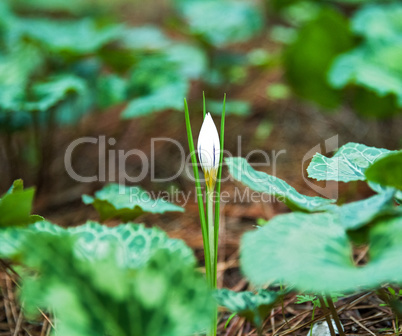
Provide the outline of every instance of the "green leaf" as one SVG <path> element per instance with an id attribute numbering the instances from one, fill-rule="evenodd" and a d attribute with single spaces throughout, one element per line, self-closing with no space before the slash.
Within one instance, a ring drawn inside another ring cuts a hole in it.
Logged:
<path id="1" fill-rule="evenodd" d="M 298 304 L 306 303 L 309 302 L 313 303 L 317 300 L 318 302 L 317 296 L 315 295 L 297 295 L 296 297 L 297 299 L 295 303 Z"/>
<path id="2" fill-rule="evenodd" d="M 216 291 L 215 296 L 219 305 L 238 315 L 243 317 L 252 322 L 258 327 L 260 327 L 265 319 L 270 313 L 272 309 L 281 296 L 278 292 L 271 291 L 262 289 L 255 293 L 249 291 L 237 292 L 226 289 L 220 289 Z"/>
<path id="3" fill-rule="evenodd" d="M 128 221 L 134 219 L 144 213 L 161 213 L 173 211 L 184 212 L 183 208 L 174 204 L 170 203 L 163 199 L 152 199 L 150 195 L 146 191 L 139 187 L 127 187 L 123 185 L 115 184 L 109 184 L 102 189 L 96 192 L 94 197 L 83 195 L 82 199 L 85 204 L 92 204 L 98 212 L 100 214 L 101 220 L 112 218 L 119 218 L 124 221 Z"/>
<path id="4" fill-rule="evenodd" d="M 401 22 L 402 12 L 402 4 L 395 2 L 394 3 L 384 4 L 371 4 L 364 7 L 356 12 L 352 19 L 352 28 L 354 32 L 363 36 L 368 39 L 386 41 L 401 41 L 402 26 Z"/>
<path id="5" fill-rule="evenodd" d="M 341 97 L 340 92 L 333 89 L 329 84 L 327 80 L 327 74 L 335 57 L 344 52 L 352 47 L 352 36 L 350 32 L 346 18 L 336 11 L 327 8 L 322 10 L 316 18 L 310 21 L 300 29 L 297 39 L 287 47 L 284 56 L 285 67 L 287 80 L 297 94 L 306 99 L 314 101 L 328 108 L 333 108 L 339 105 L 341 101 Z"/>
<path id="6" fill-rule="evenodd" d="M 384 97 L 390 94 L 394 94 L 397 98 L 397 105 L 402 108 L 402 79 L 401 81 L 402 67 L 397 62 L 402 56 L 402 49 L 400 45 L 377 45 L 365 44 L 347 53 L 340 55 L 334 62 L 328 76 L 328 80 L 334 88 L 343 88 L 349 84 L 353 84 L 363 86 L 376 94 L 380 97 Z"/>
<path id="7" fill-rule="evenodd" d="M 16 180 L 6 194 L 0 198 L 0 227 L 17 226 L 23 226 L 31 223 L 37 220 L 39 217 L 32 217 L 31 214 L 33 198 L 34 198 L 35 189 L 31 188 L 23 189 L 23 184 L 22 180 Z"/>
<path id="8" fill-rule="evenodd" d="M 124 101 L 127 99 L 127 92 L 128 86 L 126 80 L 114 74 L 110 74 L 105 76 L 101 76 L 97 81 L 97 102 L 102 108 L 106 108 L 115 105 Z"/>
<path id="9" fill-rule="evenodd" d="M 9 189 L 6 194 L 11 194 L 15 192 L 19 192 L 24 190 L 24 186 L 23 181 L 22 179 L 18 179 L 14 181 L 12 185 Z"/>
<path id="10" fill-rule="evenodd" d="M 71 95 L 82 95 L 87 94 L 88 89 L 84 80 L 76 76 L 67 74 L 65 75 L 60 75 L 49 78 L 47 82 L 38 83 L 33 86 L 33 92 L 38 99 L 33 102 L 26 102 L 22 108 L 30 111 L 45 111 L 57 105 Z"/>
<path id="11" fill-rule="evenodd" d="M 372 222 L 379 217 L 386 215 L 397 213 L 397 207 L 394 206 L 394 200 L 395 190 L 391 189 L 366 199 L 346 204 L 334 209 L 332 212 L 338 215 L 340 224 L 347 230 L 354 230 L 359 228 Z"/>
<path id="12" fill-rule="evenodd" d="M 43 55 L 36 46 L 28 43 L 15 43 L 6 54 L 0 53 L 0 86 L 7 88 L 16 88 L 23 90 L 30 78 L 40 70 L 43 65 Z M 0 102 L 2 104 L 1 107 L 6 108 L 8 106 L 2 98 Z"/>
<path id="13" fill-rule="evenodd" d="M 36 19 L 20 19 L 13 29 L 13 37 L 14 41 L 17 39 L 31 38 L 46 46 L 50 51 L 59 52 L 63 52 L 73 54 L 87 54 L 95 52 L 103 46 L 110 42 L 117 40 L 122 32 L 121 26 L 111 25 L 99 29 L 92 19 L 86 18 L 86 19 L 71 21 L 62 20 Z"/>
<path id="14" fill-rule="evenodd" d="M 334 200 L 317 197 L 312 197 L 300 194 L 294 188 L 290 186 L 284 181 L 274 176 L 269 175 L 263 172 L 254 170 L 247 161 L 246 159 L 237 157 L 238 158 L 226 158 L 225 161 L 228 166 L 230 174 L 232 175 L 234 179 L 241 182 L 253 190 L 275 196 L 279 200 L 285 203 L 290 209 L 308 212 L 325 211 L 335 207 Z"/>
<path id="15" fill-rule="evenodd" d="M 262 285 L 278 281 L 290 285 L 294 285 L 298 290 L 316 292 L 339 291 L 339 288 L 349 289 L 357 286 L 356 280 L 353 276 L 355 269 L 351 260 L 351 247 L 344 229 L 339 225 L 336 215 L 325 213 L 314 214 L 292 213 L 291 214 L 281 215 L 275 217 L 260 229 L 245 234 L 242 239 L 241 248 L 241 267 L 245 275 L 256 285 Z"/>
<path id="16" fill-rule="evenodd" d="M 394 266 L 398 264 L 398 260 L 402 252 L 402 247 L 401 243 L 402 239 L 402 215 L 395 217 L 380 219 L 376 224 L 372 226 L 369 232 L 369 240 L 370 248 L 369 253 L 371 262 L 366 266 L 367 276 L 372 277 L 371 281 L 384 284 L 389 283 L 402 284 L 402 269 Z"/>
<path id="17" fill-rule="evenodd" d="M 173 82 L 159 89 L 151 94 L 131 100 L 128 105 L 121 114 L 122 119 L 130 119 L 169 109 L 180 110 L 182 107 L 182 100 L 186 95 L 189 89 L 189 83 L 184 80 L 181 81 Z"/>
<path id="18" fill-rule="evenodd" d="M 126 108 L 122 113 L 121 117 L 125 119 L 137 117 L 149 114 L 153 112 L 169 109 L 181 110 L 183 99 L 187 94 L 189 89 L 189 80 L 180 73 L 180 66 L 165 55 L 154 54 L 156 55 L 142 59 L 133 69 L 129 83 L 128 94 L 137 97 L 132 99 Z"/>
<path id="19" fill-rule="evenodd" d="M 44 59 L 38 47 L 24 42 L 13 44 L 7 54 L 0 53 L 0 129 L 6 132 L 11 132 L 23 129 L 32 123 L 32 116 L 26 111 L 21 110 L 26 97 L 25 89 L 28 84 L 30 79 L 36 75 L 43 67 Z"/>
<path id="20" fill-rule="evenodd" d="M 396 266 L 402 252 L 402 247 L 400 243 L 402 236 L 402 216 L 382 217 L 369 227 L 369 252 L 370 260 L 366 265 L 357 267 L 352 262 L 352 247 L 344 228 L 340 225 L 338 215 L 329 213 L 308 214 L 298 213 L 293 213 L 275 217 L 260 229 L 247 233 L 243 237 L 241 245 L 241 266 L 244 273 L 254 284 L 259 285 L 280 281 L 284 284 L 292 285 L 299 290 L 315 293 L 320 292 L 330 293 L 339 292 L 353 292 L 374 289 L 386 283 L 402 284 L 402 271 Z"/>
<path id="21" fill-rule="evenodd" d="M 89 3 L 85 0 L 69 0 L 71 1 L 57 0 L 48 1 L 46 0 L 13 0 L 12 3 L 18 10 L 24 9 L 24 13 L 46 13 L 49 15 L 61 14 L 64 16 L 67 14 L 71 16 L 71 14 L 75 16 L 85 16 L 101 14 L 106 14 L 111 15 L 111 11 L 117 7 L 119 3 L 122 4 L 126 0 L 117 0 L 112 2 L 106 2 L 102 0 L 94 0 Z"/>
<path id="22" fill-rule="evenodd" d="M 111 228 L 89 221 L 84 225 L 68 229 L 67 232 L 76 239 L 76 251 L 86 259 L 93 260 L 103 258 L 110 254 L 110 250 L 114 248 L 116 251 L 116 264 L 124 268 L 139 268 L 146 264 L 157 248 L 167 250 L 175 254 L 180 261 L 189 265 L 195 265 L 195 259 L 192 251 L 182 240 L 170 239 L 165 232 L 157 228 L 146 228 L 142 225 L 134 224 L 126 224 Z"/>
<path id="23" fill-rule="evenodd" d="M 399 112 L 397 105 L 396 96 L 390 93 L 386 93 L 381 96 L 374 92 L 370 89 L 363 86 L 355 86 L 352 91 L 353 91 L 353 98 L 351 102 L 351 107 L 357 112 L 364 117 L 371 118 L 373 117 L 378 119 L 380 118 L 385 119 L 390 117 L 394 115 Z"/>
<path id="24" fill-rule="evenodd" d="M 316 153 L 313 158 L 307 169 L 308 176 L 317 180 L 330 180 L 348 182 L 358 180 L 364 181 L 366 179 L 364 172 L 373 162 L 381 156 L 391 151 L 385 149 L 381 149 L 374 147 L 369 147 L 361 144 L 353 143 L 348 143 L 340 148 L 332 158 L 328 158 L 319 153 Z"/>
<path id="25" fill-rule="evenodd" d="M 368 181 L 380 184 L 381 185 L 393 187 L 397 189 L 402 190 L 402 150 L 397 152 L 391 153 L 384 156 L 375 161 L 365 172 L 365 176 Z"/>
<path id="26" fill-rule="evenodd" d="M 195 0 L 191 1 L 176 1 L 178 9 L 188 26 L 191 33 L 202 38 L 209 43 L 218 46 L 247 41 L 261 31 L 263 27 L 263 17 L 261 11 L 252 3 L 244 1 L 234 1 Z"/>
<path id="27" fill-rule="evenodd" d="M 17 228 L 11 227 L 0 230 L 0 258 L 7 258 L 9 259 L 17 257 L 22 247 L 25 238 L 28 234 L 38 232 L 42 232 L 51 233 L 56 235 L 65 232 L 62 228 L 49 222 L 45 221 L 40 221 L 23 228 Z"/>
<path id="28" fill-rule="evenodd" d="M 37 277 L 24 276 L 21 291 L 21 300 L 28 315 L 38 315 L 38 308 L 54 312 L 57 320 L 57 335 L 63 336 L 94 335 L 112 335 L 121 336 L 132 335 L 165 336 L 189 335 L 208 327 L 211 322 L 213 306 L 209 289 L 201 275 L 195 271 L 194 266 L 186 265 L 169 250 L 157 250 L 147 263 L 137 270 L 119 268 L 112 257 L 89 262 L 76 257 L 73 238 L 62 235 L 55 236 L 37 232 L 26 237 L 22 250 L 22 263 L 39 272 Z"/>
<path id="29" fill-rule="evenodd" d="M 388 290 L 394 297 L 396 294 L 395 290 L 391 287 L 387 287 Z"/>
<path id="30" fill-rule="evenodd" d="M 149 25 L 143 25 L 145 26 L 137 27 L 125 28 L 123 33 L 121 37 L 121 42 L 124 47 L 135 50 L 142 50 L 149 51 L 160 50 L 168 47 L 171 43 L 170 39 L 164 34 L 162 30 L 155 26 Z"/>
<path id="31" fill-rule="evenodd" d="M 164 50 L 164 54 L 169 62 L 173 63 L 177 68 L 179 73 L 187 78 L 194 79 L 198 79 L 202 77 L 207 70 L 208 66 L 208 61 L 206 53 L 203 49 L 194 45 L 181 43 L 183 44 L 176 44 L 172 45 Z"/>

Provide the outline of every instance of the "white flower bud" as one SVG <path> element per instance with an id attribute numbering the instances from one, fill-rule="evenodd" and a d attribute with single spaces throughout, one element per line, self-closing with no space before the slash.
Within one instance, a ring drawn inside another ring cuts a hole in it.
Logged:
<path id="1" fill-rule="evenodd" d="M 202 168 L 204 172 L 206 183 L 209 189 L 213 189 L 215 183 L 217 170 L 219 166 L 220 154 L 220 142 L 218 132 L 210 113 L 207 113 L 204 120 L 199 134 L 197 147 L 198 151 L 199 160 Z"/>

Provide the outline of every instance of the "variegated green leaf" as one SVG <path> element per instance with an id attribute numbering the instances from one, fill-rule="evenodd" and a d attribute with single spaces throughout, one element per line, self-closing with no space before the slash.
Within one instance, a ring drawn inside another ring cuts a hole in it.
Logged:
<path id="1" fill-rule="evenodd" d="M 201 275 L 194 269 L 194 265 L 188 264 L 174 251 L 166 249 L 157 249 L 141 267 L 135 270 L 119 267 L 113 256 L 119 253 L 112 248 L 110 254 L 95 260 L 84 260 L 76 255 L 76 244 L 71 236 L 54 235 L 43 232 L 29 234 L 23 241 L 21 249 L 21 263 L 38 272 L 33 278 L 29 273 L 23 274 L 21 296 L 24 303 L 25 313 L 30 316 L 39 314 L 38 307 L 47 311 L 51 310 L 57 321 L 56 334 L 62 336 L 105 335 L 125 336 L 130 335 L 165 336 L 187 336 L 206 329 L 210 325 L 214 305 L 207 284 Z"/>
<path id="2" fill-rule="evenodd" d="M 242 239 L 241 250 L 241 267 L 246 276 L 256 285 L 263 285 L 274 282 L 279 281 L 286 285 L 293 285 L 296 289 L 315 293 L 320 292 L 353 292 L 376 288 L 386 283 L 402 284 L 402 271 L 397 267 L 402 253 L 402 247 L 400 243 L 402 235 L 402 215 L 384 216 L 373 223 L 369 228 L 368 233 L 370 250 L 369 251 L 370 261 L 364 266 L 355 266 L 352 260 L 352 247 L 345 229 L 341 225 L 338 215 L 329 213 L 308 214 L 298 213 L 293 213 L 275 217 L 261 228 L 255 231 L 246 233 Z"/>
<path id="3" fill-rule="evenodd" d="M 26 235 L 37 232 L 43 232 L 58 236 L 73 237 L 76 239 L 75 244 L 75 253 L 84 259 L 91 260 L 95 260 L 104 258 L 112 252 L 110 251 L 115 251 L 115 261 L 120 267 L 129 268 L 136 268 L 140 267 L 146 263 L 156 250 L 161 249 L 165 249 L 175 253 L 181 259 L 188 264 L 195 264 L 195 259 L 191 249 L 187 247 L 183 241 L 169 238 L 166 233 L 156 228 L 146 228 L 142 225 L 138 224 L 131 224 L 121 225 L 112 228 L 93 222 L 88 222 L 84 225 L 65 229 L 46 221 L 41 221 L 23 229 L 9 228 L 0 231 L 0 257 L 6 258 L 10 258 L 18 254 L 22 246 L 21 245 Z"/>
<path id="4" fill-rule="evenodd" d="M 132 187 L 116 184 L 109 184 L 102 189 L 96 192 L 94 197 L 83 195 L 82 199 L 85 204 L 92 204 L 99 213 L 102 220 L 113 218 L 119 218 L 124 221 L 128 221 L 134 219 L 144 213 L 162 213 L 172 211 L 184 212 L 184 209 L 163 199 L 152 199 L 150 195 L 144 190 L 138 186 Z"/>
<path id="5" fill-rule="evenodd" d="M 362 144 L 352 143 L 348 143 L 340 148 L 333 157 L 329 158 L 319 153 L 316 153 L 307 169 L 308 175 L 309 177 L 320 181 L 323 180 L 330 181 L 328 180 L 347 182 L 358 180 L 364 181 L 365 179 L 364 171 L 377 159 L 389 151 L 390 150 L 366 146 Z"/>
<path id="6" fill-rule="evenodd" d="M 247 186 L 253 190 L 275 196 L 293 210 L 309 212 L 324 211 L 329 210 L 335 207 L 334 200 L 317 197 L 312 197 L 300 194 L 292 187 L 282 180 L 274 176 L 269 175 L 263 172 L 254 170 L 245 158 L 234 157 L 236 158 L 226 158 L 225 161 L 233 178 Z"/>

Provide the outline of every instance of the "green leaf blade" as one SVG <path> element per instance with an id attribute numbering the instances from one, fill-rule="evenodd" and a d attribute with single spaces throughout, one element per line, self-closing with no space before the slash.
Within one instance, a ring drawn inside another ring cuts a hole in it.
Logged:
<path id="1" fill-rule="evenodd" d="M 162 214 L 166 212 L 174 211 L 183 212 L 183 208 L 167 201 L 162 198 L 158 199 L 152 199 L 150 195 L 144 190 L 138 186 L 130 187 L 112 183 L 106 186 L 102 189 L 96 192 L 94 197 L 83 195 L 82 199 L 85 204 L 92 204 L 98 212 L 102 220 L 105 220 L 111 218 L 119 218 L 124 221 L 128 221 L 134 219 L 144 213 L 155 213 Z"/>
<path id="2" fill-rule="evenodd" d="M 392 153 L 388 154 L 380 158 L 371 165 L 365 172 L 365 176 L 368 181 L 379 184 L 385 186 L 393 187 L 397 189 L 402 190 L 402 151 Z"/>
<path id="3" fill-rule="evenodd" d="M 242 239 L 241 248 L 241 267 L 245 275 L 255 284 L 260 286 L 279 281 L 287 285 L 294 285 L 298 290 L 317 293 L 321 291 L 325 292 L 350 290 L 358 287 L 360 278 L 353 276 L 356 271 L 351 260 L 351 247 L 345 231 L 339 224 L 335 215 L 327 213 L 309 214 L 293 213 L 285 215 L 276 216 L 263 227 L 245 234 Z"/>
<path id="4" fill-rule="evenodd" d="M 13 226 L 25 226 L 35 221 L 39 217 L 31 217 L 32 205 L 34 197 L 35 192 L 35 188 L 31 187 L 32 188 L 23 189 L 23 184 L 22 180 L 15 180 L 11 188 L 7 192 L 0 200 L 0 228 L 4 227 Z"/>
<path id="5" fill-rule="evenodd" d="M 255 171 L 244 158 L 226 158 L 225 162 L 228 166 L 230 174 L 238 181 L 249 187 L 253 190 L 275 196 L 293 210 L 296 210 L 308 212 L 323 211 L 329 210 L 334 207 L 334 200 L 317 197 L 312 197 L 300 194 L 294 188 L 290 186 L 284 181 L 278 178 L 259 171 Z"/>
<path id="6" fill-rule="evenodd" d="M 327 181 L 331 180 L 345 182 L 360 180 L 364 181 L 365 179 L 364 171 L 379 157 L 389 152 L 389 150 L 366 146 L 361 144 L 353 143 L 348 143 L 339 149 L 331 159 L 319 153 L 315 154 L 307 169 L 308 176 L 319 181 L 323 180 Z"/>

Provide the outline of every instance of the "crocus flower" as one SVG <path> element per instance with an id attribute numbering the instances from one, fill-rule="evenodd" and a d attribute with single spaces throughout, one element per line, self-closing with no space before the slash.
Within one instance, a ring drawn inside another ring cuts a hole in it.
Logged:
<path id="1" fill-rule="evenodd" d="M 197 147 L 198 149 L 199 160 L 204 173 L 206 184 L 210 192 L 214 188 L 216 180 L 217 171 L 219 166 L 220 152 L 220 142 L 218 132 L 210 113 L 207 113 L 204 120 L 199 134 Z"/>

